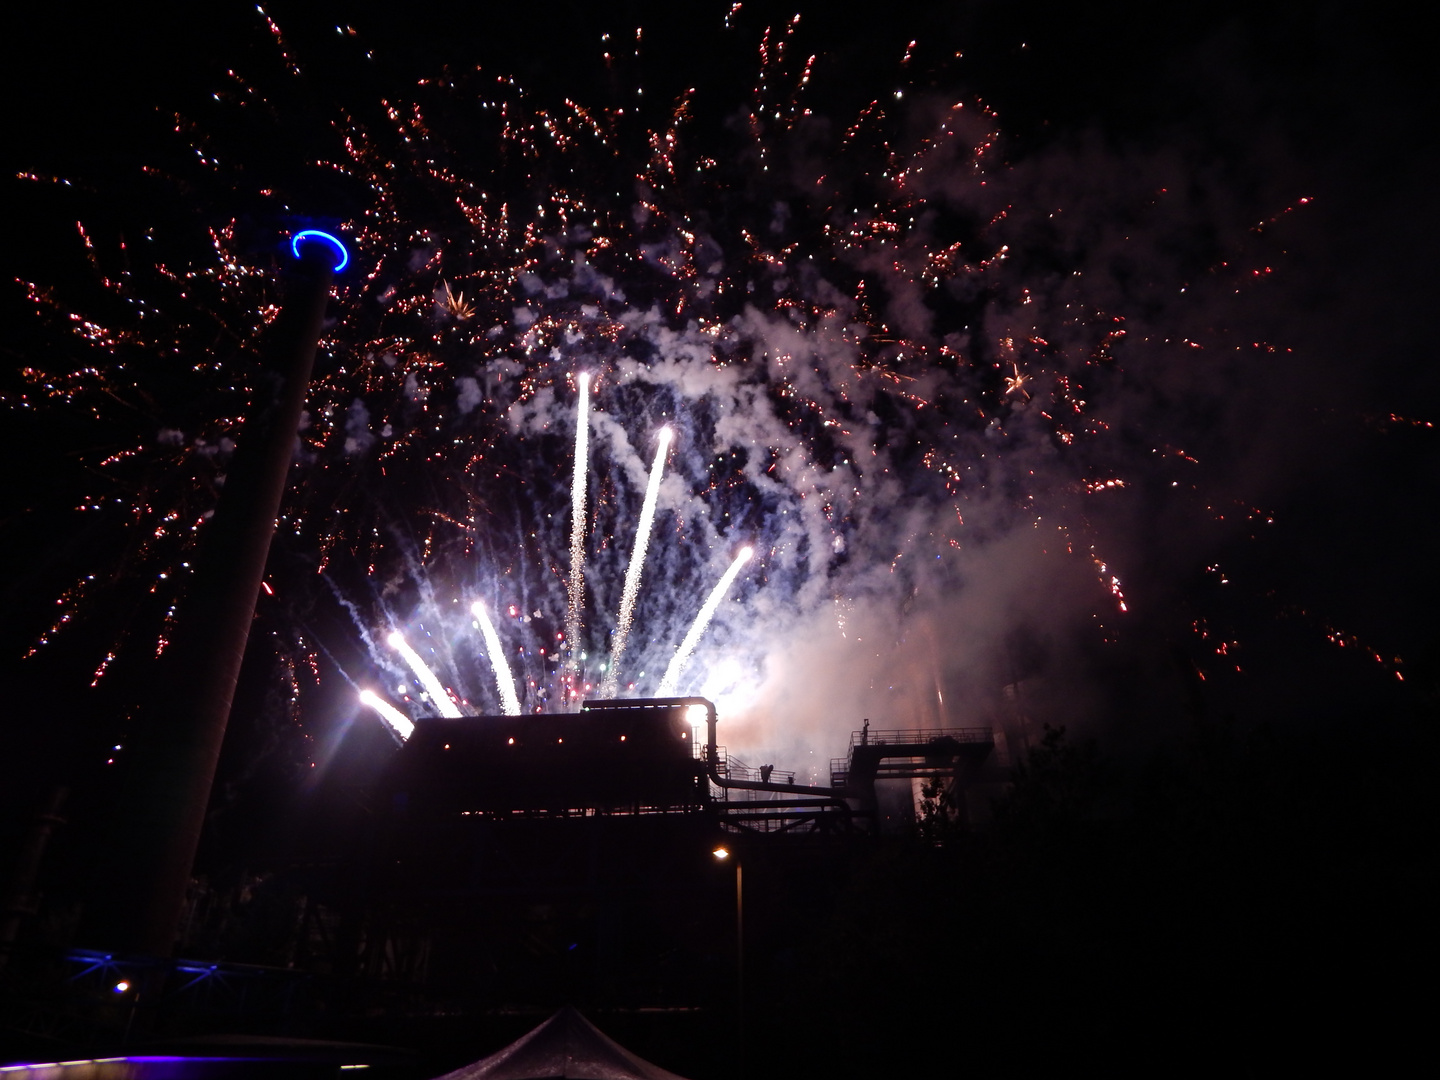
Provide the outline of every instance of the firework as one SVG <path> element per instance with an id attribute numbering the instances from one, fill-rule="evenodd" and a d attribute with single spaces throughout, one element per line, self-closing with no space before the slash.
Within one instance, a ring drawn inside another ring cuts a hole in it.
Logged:
<path id="1" fill-rule="evenodd" d="M 655 512 L 655 507 L 667 452 L 671 439 L 670 429 L 666 427 L 659 432 L 659 444 L 650 472 L 631 557 L 626 571 L 620 608 L 617 616 L 610 658 L 600 694 L 604 698 L 611 698 L 615 696 L 621 662 L 623 658 L 631 627 L 634 609 Z"/>
<path id="2" fill-rule="evenodd" d="M 586 489 L 589 460 L 588 440 L 589 424 L 590 375 L 582 372 L 577 379 L 579 390 L 571 496 L 570 569 L 568 583 L 568 605 L 566 623 L 567 671 L 572 679 L 578 670 L 577 650 L 580 637 L 582 610 L 584 599 L 584 570 L 586 507 Z"/>
<path id="3" fill-rule="evenodd" d="M 708 627 L 713 616 L 741 570 L 754 554 L 750 547 L 742 549 L 720 580 L 712 590 L 680 645 L 677 649 L 659 684 L 658 695 L 663 697 L 675 694 L 684 667 Z"/>
<path id="4" fill-rule="evenodd" d="M 1250 357 L 1200 305 L 1235 292 L 1244 259 L 1186 263 L 1165 253 L 1189 248 L 1172 227 L 1186 196 L 1156 171 L 1006 163 L 996 116 L 964 95 L 942 96 L 943 70 L 921 75 L 924 43 L 909 51 L 902 80 L 843 117 L 810 100 L 816 64 L 793 50 L 798 27 L 763 36 L 760 75 L 735 124 L 706 133 L 687 93 L 651 128 L 635 110 L 537 98 L 506 73 L 453 71 L 386 99 L 373 122 L 337 109 L 331 141 L 303 148 L 362 207 L 345 226 L 354 261 L 338 285 L 272 558 L 274 638 L 316 688 L 328 663 L 354 681 L 413 678 L 437 709 L 532 711 L 570 707 L 596 684 L 608 695 L 707 688 L 730 711 L 762 698 L 776 657 L 837 673 L 835 693 L 875 694 L 875 712 L 905 698 L 888 674 L 920 617 L 958 626 L 918 684 L 1010 685 L 1011 658 L 988 660 L 992 643 L 1042 624 L 1052 636 L 1108 646 L 1147 609 L 1147 579 L 1133 567 L 1135 499 L 1153 499 L 1170 521 L 1205 521 L 1214 496 L 1200 491 L 1209 427 L 1175 417 L 1221 414 Z M 75 363 L 26 366 L 11 407 L 103 418 L 110 427 L 83 458 L 97 485 L 77 507 L 108 543 L 59 596 L 42 642 L 67 640 L 106 591 L 127 617 L 83 667 L 99 676 L 162 648 L 195 544 L 225 473 L 244 403 L 262 373 L 248 360 L 279 300 L 273 274 L 244 222 L 219 219 L 208 232 L 209 258 L 148 262 L 133 242 L 120 258 L 82 229 L 83 245 L 115 310 L 72 310 L 39 283 L 29 293 L 73 335 Z M 275 221 L 308 200 L 285 170 L 229 169 L 201 122 L 179 121 L 209 187 Z M 236 76 L 214 104 L 221 115 L 265 100 L 284 117 L 289 74 L 272 89 Z M 426 634 L 434 669 L 377 645 L 376 626 Z M 436 597 L 489 597 L 488 662 L 473 649 L 468 608 Z M 744 541 L 763 556 L 743 581 L 715 561 Z M 674 435 L 650 463 L 639 441 L 662 424 Z M 1110 263 L 1145 266 L 1149 278 L 1119 281 Z M 724 570 L 698 620 L 693 601 Z"/>
<path id="5" fill-rule="evenodd" d="M 359 697 L 361 703 L 376 711 L 402 742 L 408 739 L 413 732 L 414 725 L 410 718 L 370 690 L 366 689 L 360 692 Z"/>
<path id="6" fill-rule="evenodd" d="M 445 718 L 459 718 L 462 713 L 434 673 L 419 655 L 410 647 L 401 633 L 395 630 L 388 636 L 387 641 L 404 659 L 428 695 L 433 705 Z"/>
<path id="7" fill-rule="evenodd" d="M 475 600 L 471 609 L 479 624 L 494 671 L 496 684 L 505 715 L 520 715 L 521 708 L 515 689 L 513 676 L 496 632 L 483 603 Z"/>

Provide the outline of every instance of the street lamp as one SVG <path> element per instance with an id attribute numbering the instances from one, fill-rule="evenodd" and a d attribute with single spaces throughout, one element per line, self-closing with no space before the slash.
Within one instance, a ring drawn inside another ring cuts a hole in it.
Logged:
<path id="1" fill-rule="evenodd" d="M 115 818 L 105 858 L 111 870 L 99 876 L 107 884 L 87 910 L 87 931 L 107 945 L 162 958 L 172 953 L 275 528 L 286 487 L 334 276 L 350 260 L 342 241 L 327 233 L 311 229 L 295 233 L 288 244 L 296 259 L 282 312 L 268 331 L 266 368 L 237 439 L 239 443 L 211 521 L 203 529 L 192 578 L 153 683 L 158 687 L 134 743 L 122 796 L 127 811 Z M 153 994 L 148 974 L 137 994 Z"/>
<path id="2" fill-rule="evenodd" d="M 744 953 L 743 890 L 743 870 L 741 862 L 737 855 L 734 859 L 735 871 L 736 934 L 736 971 L 738 1050 L 741 1076 L 745 1076 L 746 1054 L 744 994 Z M 731 850 L 722 844 L 712 849 L 712 856 L 722 864 L 733 856 Z"/>

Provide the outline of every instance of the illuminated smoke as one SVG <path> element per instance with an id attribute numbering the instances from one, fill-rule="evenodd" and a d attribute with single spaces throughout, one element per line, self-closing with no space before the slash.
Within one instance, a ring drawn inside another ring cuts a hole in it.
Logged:
<path id="1" fill-rule="evenodd" d="M 571 564 L 568 586 L 568 608 L 566 630 L 567 675 L 573 679 L 578 673 L 578 658 L 577 651 L 580 634 L 580 623 L 584 592 L 583 567 L 586 508 L 586 487 L 588 464 L 589 395 L 590 379 L 588 372 L 578 375 L 579 394 L 572 488 L 570 559 Z"/>
<path id="2" fill-rule="evenodd" d="M 601 698 L 614 698 L 617 689 L 619 667 L 626 648 L 654 517 L 655 507 L 667 452 L 671 439 L 671 430 L 665 426 L 659 433 L 659 444 L 650 473 L 631 557 L 624 581 L 622 599 L 617 620 L 610 660 L 600 691 Z"/>
<path id="3" fill-rule="evenodd" d="M 632 109 L 613 125 L 579 102 L 552 109 L 493 71 L 423 83 L 393 108 L 337 113 L 334 144 L 304 146 L 306 164 L 368 184 L 376 209 L 348 225 L 369 270 L 336 284 L 326 348 L 283 513 L 294 547 L 320 571 L 304 579 L 334 594 L 383 668 L 369 628 L 426 624 L 458 700 L 492 677 L 467 637 L 465 606 L 436 604 L 435 590 L 491 595 L 462 576 L 481 564 L 504 576 L 518 603 L 504 643 L 527 704 L 557 711 L 583 693 L 585 576 L 606 610 L 646 619 L 636 642 L 624 616 L 613 630 L 602 687 L 675 683 L 692 656 L 725 711 L 827 718 L 844 709 L 901 708 L 879 624 L 955 626 L 935 644 L 938 676 L 989 691 L 1016 681 L 1006 643 L 1030 634 L 1085 649 L 1124 642 L 1153 582 L 1130 564 L 1142 540 L 1121 543 L 1147 493 L 1195 538 L 1162 562 L 1188 575 L 1222 506 L 1246 492 L 1207 489 L 1200 459 L 1234 457 L 1233 424 L 1192 419 L 1234 416 L 1277 379 L 1282 353 L 1218 314 L 1276 242 L 1191 212 L 1168 155 L 1123 162 L 1099 150 L 1058 151 L 1007 165 L 994 113 L 944 95 L 946 78 L 851 117 L 810 112 L 810 65 L 767 45 L 748 122 L 710 131 L 680 111 L 652 132 Z M 96 282 L 123 302 L 71 311 L 44 282 L 27 286 L 33 305 L 75 341 L 22 372 L 24 408 L 97 421 L 85 461 L 98 486 L 80 506 L 130 541 L 102 547 L 59 596 L 35 649 L 73 632 L 118 581 L 152 579 L 144 621 L 128 634 L 151 654 L 172 637 L 171 616 L 250 393 L 236 364 L 155 365 L 149 358 L 204 354 L 212 311 L 243 350 L 263 340 L 280 294 L 243 233 L 196 208 L 183 219 L 208 226 L 214 255 Z M 675 528 L 646 555 L 623 551 L 639 467 L 631 439 L 664 416 L 686 426 L 663 465 Z M 703 617 L 677 655 L 711 556 L 740 535 L 768 554 L 753 590 L 712 612 L 724 657 L 701 647 Z M 304 193 L 219 162 L 199 156 L 243 206 L 262 196 L 274 218 Z M 286 626 L 284 648 L 318 688 L 325 644 Z M 1233 232 L 1236 252 L 1197 289 L 1188 255 Z M 523 203 L 508 195 L 538 175 L 577 178 Z M 1237 633 L 1195 623 L 1197 662 Z M 133 413 L 155 433 L 117 447 L 108 433 Z M 570 422 L 576 422 L 567 565 L 564 481 Z M 1157 308 L 1116 273 L 1120 265 L 1144 265 Z M 619 165 L 640 187 L 589 182 Z M 593 423 L 599 484 L 586 492 Z M 1072 670 L 1059 651 L 1044 661 L 1050 675 Z M 625 594 L 644 576 L 647 607 Z M 110 641 L 97 677 L 123 649 Z M 143 285 L 185 280 L 184 292 Z M 286 116 L 288 90 L 267 115 Z"/>
<path id="4" fill-rule="evenodd" d="M 474 601 L 471 609 L 479 623 L 485 641 L 488 654 L 492 664 L 504 714 L 517 716 L 522 713 L 511 670 L 502 649 L 498 636 L 482 602 Z"/>
<path id="5" fill-rule="evenodd" d="M 447 718 L 459 718 L 462 714 L 433 672 L 422 659 L 408 644 L 399 632 L 395 631 L 388 636 L 388 643 L 400 653 L 424 688 L 441 715 Z"/>
<path id="6" fill-rule="evenodd" d="M 676 691 L 679 677 L 686 663 L 706 630 L 720 603 L 742 568 L 752 558 L 753 550 L 747 546 L 739 554 L 712 591 L 671 661 L 659 686 L 657 696 L 663 697 L 673 695 Z"/>
<path id="7" fill-rule="evenodd" d="M 413 732 L 415 726 L 408 717 L 369 689 L 360 691 L 359 698 L 362 703 L 376 711 L 402 741 L 407 740 Z"/>

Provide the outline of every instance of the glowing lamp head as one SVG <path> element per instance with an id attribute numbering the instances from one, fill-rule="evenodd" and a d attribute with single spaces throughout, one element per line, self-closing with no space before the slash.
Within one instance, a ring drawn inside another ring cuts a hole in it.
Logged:
<path id="1" fill-rule="evenodd" d="M 583 389 L 588 389 L 591 379 L 590 373 L 586 372 L 580 372 L 577 377 L 579 386 Z"/>
<path id="2" fill-rule="evenodd" d="M 485 619 L 487 615 L 485 607 L 482 601 L 476 600 L 471 605 L 472 614 L 478 619 Z"/>
<path id="3" fill-rule="evenodd" d="M 723 846 L 718 846 L 711 852 L 714 858 L 720 861 L 726 860 L 730 855 L 729 849 Z"/>
<path id="4" fill-rule="evenodd" d="M 741 562 L 747 562 L 752 558 L 754 553 L 752 547 L 747 546 L 740 550 L 738 557 Z"/>
<path id="5" fill-rule="evenodd" d="M 690 723 L 696 725 L 705 724 L 708 714 L 706 707 L 700 704 L 692 704 L 687 707 L 687 718 Z"/>
<path id="6" fill-rule="evenodd" d="M 359 697 L 361 703 L 374 708 L 380 700 L 375 693 L 368 689 L 360 690 Z"/>
<path id="7" fill-rule="evenodd" d="M 661 428 L 658 433 L 659 441 L 662 447 L 667 446 L 671 442 L 673 435 L 672 429 L 667 425 Z"/>
<path id="8" fill-rule="evenodd" d="M 403 636 L 399 631 L 392 631 L 387 637 L 387 641 L 392 647 L 401 648 L 405 643 Z"/>
<path id="9" fill-rule="evenodd" d="M 114 992 L 118 994 L 122 994 L 126 992 L 130 989 L 131 984 L 127 980 L 118 981 L 113 988 Z"/>
<path id="10" fill-rule="evenodd" d="M 329 233 L 321 230 L 307 229 L 294 234 L 291 239 L 292 253 L 297 260 L 302 258 L 302 247 L 320 245 L 328 247 L 334 256 L 333 271 L 337 273 L 343 270 L 349 261 L 348 251 L 340 239 Z"/>

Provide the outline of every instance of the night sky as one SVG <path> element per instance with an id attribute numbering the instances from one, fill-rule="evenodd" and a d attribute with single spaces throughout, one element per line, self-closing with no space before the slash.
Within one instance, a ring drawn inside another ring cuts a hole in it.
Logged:
<path id="1" fill-rule="evenodd" d="M 561 628 L 574 364 L 603 370 L 596 429 L 591 650 L 602 650 L 656 424 L 681 428 L 631 662 L 652 674 L 739 543 L 757 543 L 760 556 L 697 658 L 737 751 L 791 770 L 822 769 L 866 714 L 884 725 L 1005 722 L 1017 686 L 1031 724 L 1069 725 L 1124 762 L 1180 740 L 1201 720 L 1345 742 L 1375 770 L 1436 716 L 1440 653 L 1435 621 L 1440 395 L 1434 329 L 1438 97 L 1425 42 L 1394 5 L 933 4 L 804 9 L 767 88 L 777 125 L 750 142 L 762 37 L 773 54 L 795 9 L 768 4 L 663 5 L 276 5 L 269 7 L 298 79 L 254 6 L 32 7 L 10 16 L 0 66 L 5 81 L 3 315 L 4 590 L 0 648 L 8 814 L 23 812 L 51 776 L 86 775 L 92 805 L 104 805 L 108 749 L 143 715 L 157 638 L 189 548 L 148 534 L 170 509 L 197 521 L 211 502 L 244 396 L 246 350 L 282 236 L 301 223 L 353 223 L 378 188 L 313 163 L 340 158 L 333 120 L 378 132 L 420 97 L 450 170 L 501 199 L 564 185 L 608 221 L 619 255 L 587 248 L 603 286 L 576 269 L 576 243 L 541 219 L 527 278 L 463 234 L 462 218 L 418 178 L 384 175 L 399 215 L 367 232 L 376 284 L 349 286 L 346 322 L 320 357 L 315 429 L 287 499 L 296 528 L 276 541 L 222 765 L 210 859 L 274 833 L 355 723 L 378 725 L 353 692 L 374 684 L 397 700 L 405 672 L 380 644 L 387 624 L 434 634 L 445 681 L 476 711 L 498 711 L 490 677 L 449 594 L 493 595 L 510 616 L 528 709 L 558 701 L 554 630 Z M 473 103 L 512 75 L 530 110 L 630 110 L 604 154 L 564 153 L 496 139 Z M 205 294 L 202 317 L 146 265 L 213 266 L 206 230 L 235 222 L 226 251 L 262 274 Z M 715 171 L 714 188 L 636 184 L 679 95 L 695 89 L 679 157 Z M 134 326 L 134 312 L 96 283 L 129 267 L 157 310 L 164 360 L 68 325 Z M 949 154 L 897 195 L 893 170 L 917 164 L 954 103 L 984 155 Z M 693 351 L 711 318 L 730 384 Z M 563 328 L 521 358 L 531 318 Z M 227 370 L 186 370 L 209 347 Z M 271 101 L 247 104 L 230 68 Z M 92 269 L 76 220 L 96 244 Z M 885 119 L 856 123 L 878 101 Z"/>
<path id="2" fill-rule="evenodd" d="M 989 107 L 1000 144 L 989 164 L 1014 214 L 1050 200 L 1082 223 L 1050 239 L 1017 232 L 1038 283 L 1068 264 L 1108 277 L 1092 290 L 1095 308 L 1183 336 L 1193 330 L 1271 350 L 1236 368 L 1174 362 L 1128 375 L 1114 408 L 1156 410 L 1115 436 L 1179 449 L 1203 445 L 1196 500 L 1214 506 L 1209 523 L 1135 491 L 1115 514 L 1085 510 L 1139 620 L 1190 614 L 1212 619 L 1216 637 L 1246 640 L 1253 676 L 1228 706 L 1345 710 L 1391 688 L 1397 670 L 1427 684 L 1436 646 L 1428 615 L 1436 581 L 1427 555 L 1433 494 L 1435 382 L 1427 328 L 1434 94 L 1403 32 L 1371 8 L 1363 19 L 1343 6 L 1159 15 L 1139 6 L 1111 6 L 1099 13 L 979 5 L 924 6 L 880 23 L 857 13 L 803 18 L 791 52 L 818 56 L 807 103 L 821 118 L 853 118 L 878 86 L 892 84 Z M 83 219 L 102 250 L 149 227 L 193 246 L 195 226 L 220 221 L 226 192 L 193 171 L 193 151 L 171 131 L 175 112 L 187 114 L 220 156 L 250 154 L 249 170 L 282 178 L 300 215 L 345 216 L 363 195 L 315 176 L 293 175 L 337 106 L 373 121 L 377 98 L 395 99 L 416 78 L 474 65 L 515 77 L 543 104 L 617 102 L 642 85 L 641 114 L 651 127 L 686 85 L 696 85 L 694 142 L 721 146 L 754 81 L 763 29 L 790 21 L 767 8 L 743 7 L 728 32 L 715 15 L 556 9 L 547 21 L 432 9 L 422 18 L 368 5 L 341 19 L 282 7 L 271 11 L 307 74 L 283 101 L 284 136 L 257 135 L 208 100 L 229 68 L 275 76 L 278 52 L 254 10 L 238 4 L 207 13 L 111 13 L 81 22 L 54 8 L 25 13 L 8 47 L 7 179 L 15 212 L 6 275 L 59 289 L 59 306 L 104 319 L 73 223 Z M 36 704 L 71 695 L 74 674 L 35 677 L 35 664 L 13 666 L 46 627 L 48 609 L 95 547 L 124 541 L 79 526 L 73 510 L 86 497 L 107 497 L 95 463 L 141 434 L 135 413 L 87 417 L 85 408 L 18 408 L 14 369 L 66 348 L 13 285 L 6 291 L 10 461 L 5 537 L 12 567 L 6 624 L 7 682 Z M 1158 295 L 1159 283 L 1226 271 L 1252 275 L 1185 307 Z M 1141 184 L 1190 183 L 1177 205 L 1148 219 L 1137 209 Z M 260 218 L 249 192 L 237 213 L 254 257 L 264 232 L 294 225 Z M 930 298 L 930 346 L 974 312 Z M 1024 626 L 997 619 L 985 633 L 1055 637 L 1038 608 Z M 183 409 L 151 399 L 154 432 L 184 429 Z M 92 670 L 106 611 L 77 619 L 98 634 L 72 660 Z M 646 27 L 639 60 L 600 38 Z M 899 131 L 918 125 L 928 104 L 899 105 Z M 1128 454 L 1169 449 L 1107 448 L 1122 480 Z M 19 172 L 72 179 L 74 187 L 14 179 Z M 1365 651 L 1382 657 L 1370 673 L 1349 658 Z M 170 185 L 141 177 L 145 165 L 175 177 Z M 1124 688 L 1102 685 L 1100 713 Z M 986 575 L 1030 572 L 1003 560 Z M 1132 679 L 1126 661 L 1100 683 Z M 1033 598 L 999 595 L 990 603 L 1035 604 Z M 1054 662 L 1093 665 L 1093 657 L 1070 655 Z M 607 70 L 598 53 L 612 47 L 618 60 Z M 913 39 L 914 67 L 898 63 Z"/>
<path id="3" fill-rule="evenodd" d="M 800 512 L 800 486 L 760 495 L 743 484 L 722 502 L 777 552 L 739 597 L 760 625 L 797 610 L 828 624 L 848 618 L 891 643 L 863 662 L 820 645 L 807 651 L 812 623 L 789 623 L 761 657 L 733 652 L 764 688 L 730 708 L 739 746 L 802 769 L 835 753 L 863 712 L 935 720 L 913 688 L 885 697 L 897 663 L 913 685 L 928 679 L 960 701 L 949 720 L 990 721 L 1001 685 L 1022 684 L 1034 720 L 1078 725 L 1107 739 L 1113 753 L 1161 741 L 1194 711 L 1307 727 L 1379 723 L 1377 716 L 1435 709 L 1433 538 L 1439 415 L 1429 315 L 1436 224 L 1433 85 L 1418 44 L 1389 10 L 1346 6 L 922 5 L 878 18 L 872 9 L 804 13 L 774 81 L 794 80 L 805 56 L 816 56 L 802 104 L 822 133 L 775 143 L 794 176 L 825 173 L 835 131 L 889 93 L 883 136 L 897 149 L 935 125 L 937 101 L 965 102 L 996 136 L 983 168 L 996 195 L 962 188 L 961 168 L 920 191 L 934 205 L 909 228 L 932 251 L 1009 243 L 1009 263 L 978 296 L 953 283 L 916 299 L 856 255 L 833 274 L 843 292 L 869 273 L 875 325 L 906 334 L 917 351 L 890 364 L 954 417 L 889 414 L 879 405 L 858 420 L 892 443 L 898 487 L 865 489 L 848 512 L 832 514 L 836 556 L 821 576 L 807 555 L 787 558 L 781 513 Z M 769 25 L 772 50 L 794 13 L 745 3 L 725 29 L 725 5 L 683 15 L 655 6 L 267 8 L 304 76 L 292 80 L 263 19 L 248 5 L 114 11 L 82 18 L 62 5 L 26 10 L 7 33 L 4 689 L 17 739 L 30 742 L 30 716 L 77 718 L 88 749 L 121 737 L 144 696 L 164 558 L 146 554 L 122 510 L 76 510 L 169 498 L 187 514 L 203 509 L 207 489 L 166 449 L 218 430 L 204 409 L 237 410 L 235 394 L 197 397 L 197 382 L 150 371 L 121 395 L 38 398 L 23 368 L 72 372 L 88 363 L 64 311 L 102 322 L 124 315 L 95 285 L 75 222 L 84 221 L 104 273 L 130 258 L 116 254 L 151 230 L 165 260 L 207 259 L 203 228 L 239 221 L 235 249 L 254 266 L 273 263 L 273 240 L 301 219 L 339 220 L 364 212 L 364 187 L 306 163 L 335 151 L 326 125 L 341 111 L 382 124 L 379 101 L 403 102 L 416 81 L 481 65 L 486 77 L 513 76 L 537 106 L 629 109 L 640 121 L 617 134 L 616 174 L 633 173 L 647 152 L 642 138 L 692 86 L 694 154 L 733 154 Z M 296 583 L 282 604 L 264 602 L 225 767 L 235 793 L 252 781 L 285 790 L 356 713 L 346 680 L 404 677 L 359 624 L 420 618 L 425 576 L 393 569 L 446 538 L 416 523 L 457 496 L 407 485 L 355 513 L 401 524 L 409 537 L 391 556 L 394 589 L 357 585 L 366 557 L 354 543 L 320 591 L 312 541 L 277 543 L 275 581 Z M 330 447 L 351 484 L 296 480 L 298 514 L 373 480 L 378 402 L 339 385 Z M 478 547 L 495 565 L 462 573 L 481 590 L 515 576 L 533 592 L 564 562 L 559 542 L 505 555 L 504 529 L 531 527 L 495 508 Z M 685 195 L 731 259 L 741 231 L 769 228 L 787 191 L 733 183 L 713 204 Z M 646 571 L 682 598 L 653 600 L 640 614 L 661 650 L 714 578 L 718 549 Z M 1031 285 L 1052 325 L 1066 275 L 1080 276 L 1091 323 L 1072 339 L 1006 349 Z M 915 526 L 872 509 L 890 498 L 916 499 L 935 510 L 918 528 L 954 563 L 898 583 L 887 541 Z M 614 387 L 622 427 L 674 417 L 715 424 L 693 400 L 694 383 Z M 1126 320 L 1108 380 L 1056 391 L 1102 319 Z M 612 437 L 631 481 L 601 491 L 614 504 L 596 529 L 625 522 L 635 462 L 649 454 L 639 428 Z M 945 468 L 973 469 L 984 445 L 1000 454 L 986 488 L 957 498 L 935 481 Z M 244 119 L 232 96 L 231 69 L 267 88 L 275 104 L 269 127 Z M 1073 412 L 1104 424 L 1084 452 L 1056 442 L 1062 421 L 1052 406 L 1089 395 Z M 546 443 L 531 482 L 549 477 L 540 505 L 564 503 L 564 440 Z M 22 660 L 52 625 L 59 599 L 89 572 L 101 579 L 50 644 Z M 597 537 L 596 605 L 613 603 L 614 558 L 628 532 Z M 452 164 L 484 162 L 494 145 L 445 119 Z M 1056 571 L 1048 543 L 1032 540 L 1058 514 L 1073 563 Z M 860 152 L 845 198 L 862 194 L 885 150 Z M 16 279 L 53 290 L 60 317 L 41 318 Z M 492 710 L 486 674 L 456 669 L 475 708 Z M 574 400 L 562 392 L 529 421 L 563 427 Z M 926 439 L 956 438 L 965 446 L 948 464 L 924 457 Z M 635 311 L 665 297 L 640 279 L 623 284 Z M 706 663 L 720 663 L 744 620 L 719 629 Z M 844 448 L 810 437 L 812 460 L 844 465 Z M 827 671 L 871 663 L 868 676 L 828 687 Z M 254 194 L 262 184 L 282 187 L 289 219 Z M 568 182 L 598 195 L 614 176 L 598 171 Z M 1077 497 L 1078 485 L 1121 480 L 1124 491 Z M 530 468 L 530 450 L 474 437 Z M 225 163 L 220 171 L 196 163 L 193 140 Z M 768 414 L 801 432 L 807 424 L 777 404 Z M 970 533 L 943 534 L 935 522 L 953 513 Z M 119 639 L 118 659 L 93 689 L 94 673 Z M 506 313 L 525 288 L 483 301 Z M 639 196 L 624 191 L 610 209 L 619 220 Z M 135 468 L 100 464 L 137 449 Z M 352 626 L 337 596 L 365 613 Z M 190 117 L 189 135 L 176 136 L 173 115 Z M 688 480 L 703 483 L 697 443 Z M 294 675 L 314 659 L 319 684 Z M 775 346 L 776 323 L 752 336 Z"/>

